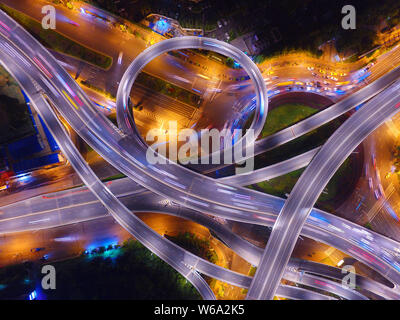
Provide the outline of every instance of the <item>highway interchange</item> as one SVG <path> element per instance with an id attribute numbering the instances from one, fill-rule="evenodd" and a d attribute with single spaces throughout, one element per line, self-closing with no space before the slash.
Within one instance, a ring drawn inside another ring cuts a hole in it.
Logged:
<path id="1" fill-rule="evenodd" d="M 259 281 L 254 281 L 247 296 L 255 299 L 260 298 L 271 299 L 281 278 L 276 273 L 281 273 L 279 269 L 281 265 L 286 265 L 305 220 L 327 183 L 343 162 L 356 147 L 375 129 L 386 120 L 398 112 L 398 108 L 400 81 L 396 81 L 383 92 L 367 103 L 351 117 L 332 135 L 313 159 L 290 194 L 275 224 L 262 259 L 262 264 L 268 267 L 258 269 L 255 278 L 260 277 Z M 393 280 L 392 276 L 387 276 Z"/>
<path id="2" fill-rule="evenodd" d="M 106 186 L 100 182 L 78 153 L 56 116 L 53 106 L 57 109 L 83 139 L 108 161 L 134 181 L 164 198 L 165 197 L 186 208 L 232 220 L 262 224 L 272 225 L 284 202 L 280 199 L 239 187 L 240 181 L 233 181 L 234 186 L 229 186 L 229 180 L 221 182 L 195 173 L 172 163 L 167 166 L 148 164 L 145 157 L 147 147 L 143 142 L 135 128 L 133 119 L 129 119 L 129 113 L 124 112 L 124 97 L 130 90 L 133 79 L 129 73 L 122 79 L 117 102 L 120 129 L 115 128 L 92 104 L 79 87 L 57 63 L 52 56 L 13 21 L 2 12 L 0 20 L 7 26 L 2 28 L 1 51 L 1 61 L 22 86 L 58 141 L 63 152 L 88 187 L 121 225 L 151 250 L 188 278 L 201 293 L 204 298 L 213 298 L 213 293 L 194 269 L 232 284 L 249 287 L 251 279 L 211 264 L 174 245 L 151 230 L 132 214 L 128 208 L 114 196 Z M 356 96 L 346 102 L 353 107 L 376 95 L 374 99 L 367 103 L 348 120 L 356 121 L 356 116 L 364 121 L 365 129 L 360 134 L 359 139 L 363 137 L 395 112 L 397 83 L 390 85 L 397 77 L 398 68 L 384 77 L 360 91 L 361 98 Z M 389 262 L 379 257 L 381 262 L 375 264 L 365 258 L 359 258 L 390 279 L 395 284 L 399 283 L 399 273 L 395 264 L 397 243 L 378 235 L 373 235 L 388 244 Z M 337 243 L 346 242 L 349 249 L 349 238 L 338 235 L 331 231 L 324 236 L 319 233 L 313 221 L 300 230 L 308 213 L 304 217 L 299 215 L 300 225 L 291 234 L 296 240 L 300 232 L 310 233 L 323 242 L 335 242 L 329 237 L 338 238 Z M 288 288 L 284 286 L 277 288 L 275 280 L 271 295 L 276 294 L 287 297 L 317 298 L 316 294 Z M 326 178 L 320 180 L 318 175 L 310 176 L 318 180 L 313 191 L 318 196 L 338 165 L 345 159 L 342 154 L 325 174 Z M 347 111 L 332 109 L 331 114 L 323 120 L 314 120 L 309 124 L 299 123 L 298 128 L 309 131 Z M 256 121 L 259 129 L 266 117 L 266 101 L 260 92 L 259 99 L 260 103 L 259 110 L 261 115 Z M 260 292 L 265 288 L 258 289 L 250 286 L 251 298 L 273 298 Z M 287 260 L 276 268 L 277 272 L 272 278 L 279 282 L 285 269 Z M 316 150 L 304 156 L 301 163 L 294 161 L 293 167 L 307 165 Z M 311 163 L 315 162 L 320 154 L 323 160 L 335 155 L 328 152 L 322 153 L 328 147 L 324 146 Z M 373 122 L 368 120 L 371 113 L 368 109 L 383 111 Z M 270 143 L 280 144 L 294 138 L 293 133 L 290 137 L 280 137 Z M 345 155 L 352 151 L 356 145 L 352 142 L 340 151 Z M 256 277 L 272 266 L 262 263 L 256 273 Z M 260 76 L 262 81 L 261 92 L 265 86 L 261 75 L 250 73 L 253 80 Z M 293 197 L 293 191 L 283 208 L 283 213 Z M 191 47 L 189 39 L 183 39 L 184 47 Z M 280 215 L 272 231 L 275 235 L 276 226 L 281 224 Z M 36 63 L 29 57 L 37 57 L 42 65 Z M 285 253 L 290 256 L 292 241 Z M 263 277 L 254 284 L 263 285 Z M 348 137 L 345 130 L 339 138 Z M 314 201 L 305 208 L 312 209 Z M 29 73 L 21 65 L 29 66 Z M 44 71 L 42 66 L 46 66 L 51 70 Z M 195 39 L 199 42 L 212 41 Z M 324 165 L 329 166 L 330 162 L 326 161 Z M 285 171 L 294 168 L 290 165 Z M 339 244 L 334 247 L 347 247 Z M 243 181 L 245 186 L 249 180 Z M 348 248 L 343 252 L 351 252 Z M 355 128 L 351 123 L 348 127 Z M 322 222 L 317 227 L 326 224 Z M 323 228 L 329 229 L 329 224 Z M 358 226 L 354 229 L 364 229 Z"/>

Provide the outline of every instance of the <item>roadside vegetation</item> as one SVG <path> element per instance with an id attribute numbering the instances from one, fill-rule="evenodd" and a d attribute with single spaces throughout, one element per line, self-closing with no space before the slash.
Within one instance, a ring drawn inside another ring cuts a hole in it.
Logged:
<path id="1" fill-rule="evenodd" d="M 189 232 L 180 233 L 176 236 L 171 236 L 165 235 L 165 237 L 173 242 L 194 254 L 207 260 L 215 264 L 218 260 L 218 256 L 214 250 L 210 245 L 210 243 L 208 240 L 204 240 Z"/>
<path id="2" fill-rule="evenodd" d="M 255 277 L 254 276 L 257 270 L 257 267 L 252 265 L 249 270 L 248 274 L 247 275 L 251 277 Z M 242 294 L 246 294 L 248 293 L 248 289 L 243 288 L 241 291 Z"/>
<path id="3" fill-rule="evenodd" d="M 194 234 L 190 232 L 185 232 L 173 236 L 165 235 L 165 239 L 166 238 L 176 244 L 190 252 L 212 263 L 216 264 L 219 262 L 219 258 L 217 254 L 214 249 L 211 245 L 209 240 L 200 238 Z M 225 295 L 228 284 L 219 280 L 210 277 L 206 275 L 201 276 L 206 280 L 210 287 L 216 295 L 217 299 L 226 299 Z M 227 267 L 226 265 L 222 267 Z"/>
<path id="4" fill-rule="evenodd" d="M 131 1 L 127 7 L 122 3 L 119 5 L 113 2 L 105 0 L 84 0 L 84 2 L 94 5 L 127 19 L 132 22 L 137 23 L 151 13 L 155 13 L 174 18 L 178 10 L 180 13 L 178 19 L 182 27 L 187 28 L 203 28 L 206 30 L 212 30 L 216 28 L 217 24 L 215 19 L 216 15 L 212 12 L 208 12 L 207 19 L 203 19 L 204 14 L 205 12 L 203 3 L 190 2 L 186 0 L 182 1 L 178 0 L 167 1 L 151 0 L 139 0 Z M 124 11 L 120 12 L 121 7 L 125 9 Z"/>
<path id="5" fill-rule="evenodd" d="M 308 106 L 300 104 L 284 104 L 276 108 L 275 108 L 268 112 L 268 115 L 261 134 L 260 138 L 263 138 L 275 133 L 296 123 L 318 112 L 318 109 L 312 108 Z"/>
<path id="6" fill-rule="evenodd" d="M 100 180 L 103 182 L 107 182 L 120 179 L 127 177 L 124 174 L 120 173 L 103 179 Z"/>
<path id="7" fill-rule="evenodd" d="M 335 119 L 328 123 L 297 138 L 293 140 L 275 148 L 255 157 L 255 167 L 256 169 L 283 161 L 311 150 L 320 146 L 334 133 L 345 120 L 346 116 L 345 115 Z"/>
<path id="8" fill-rule="evenodd" d="M 33 279 L 32 268 L 32 263 L 24 263 L 22 264 L 12 265 L 0 268 L 0 300 L 13 299 L 20 299 L 34 290 L 35 284 Z"/>
<path id="9" fill-rule="evenodd" d="M 20 88 L 18 84 L 4 68 L 0 66 L 0 145 L 13 142 L 20 139 L 30 136 L 36 133 L 26 104 Z"/>
<path id="10" fill-rule="evenodd" d="M 25 28 L 40 42 L 46 47 L 52 50 L 77 58 L 82 60 L 88 63 L 93 64 L 104 69 L 110 68 L 112 64 L 112 58 L 93 50 L 74 41 L 62 34 L 51 29 L 43 30 L 41 23 L 18 11 L 0 3 L 0 9 L 4 10 L 8 14 Z"/>
<path id="11" fill-rule="evenodd" d="M 400 3 L 396 0 L 389 0 L 382 2 L 371 0 L 353 0 L 351 4 L 355 6 L 357 15 L 357 26 L 355 30 L 344 30 L 341 26 L 341 21 L 344 16 L 341 12 L 343 6 L 349 4 L 346 0 L 333 1 L 329 0 L 293 0 L 271 1 L 245 0 L 205 0 L 198 2 L 186 0 L 137 0 L 126 6 L 123 1 L 118 4 L 102 0 L 87 0 L 85 1 L 103 8 L 132 21 L 138 22 L 151 13 L 156 13 L 177 19 L 184 28 L 202 28 L 206 33 L 218 29 L 218 21 L 227 20 L 229 24 L 228 32 L 232 41 L 232 38 L 254 31 L 264 46 L 258 58 L 261 62 L 265 58 L 292 51 L 306 51 L 316 56 L 322 54 L 318 47 L 328 40 L 335 39 L 339 52 L 351 52 L 359 55 L 370 50 L 375 46 L 376 36 L 380 23 L 385 21 L 389 28 L 400 22 Z M 123 7 L 125 11 L 120 12 Z"/>
<path id="12" fill-rule="evenodd" d="M 394 172 L 399 174 L 400 172 L 400 145 L 395 145 L 393 150 L 392 153 L 394 158 L 394 162 L 395 170 Z"/>
<path id="13" fill-rule="evenodd" d="M 57 290 L 50 290 L 46 293 L 48 299 L 81 299 L 88 300 L 111 299 L 164 300 L 195 300 L 202 299 L 193 286 L 182 276 L 162 260 L 148 250 L 136 240 L 129 240 L 120 247 L 117 253 L 111 254 L 104 250 L 100 250 L 99 254 L 89 257 L 85 255 L 76 258 L 54 263 L 53 264 L 57 271 Z"/>
<path id="14" fill-rule="evenodd" d="M 96 86 L 92 84 L 87 80 L 80 80 L 81 85 L 82 85 L 110 99 L 116 100 L 116 96 L 108 92 L 103 89 Z"/>
<path id="15" fill-rule="evenodd" d="M 255 169 L 274 164 L 311 150 L 323 144 L 330 136 L 345 120 L 347 116 L 343 115 L 322 126 L 303 135 L 293 140 L 255 157 Z M 305 119 L 318 112 L 318 110 L 302 104 L 284 104 L 268 111 L 268 115 L 263 129 L 258 139 L 267 137 L 293 125 L 298 122 Z M 254 113 L 248 119 L 243 127 L 245 129 L 249 127 L 253 119 Z"/>
<path id="16" fill-rule="evenodd" d="M 135 84 L 139 84 L 147 88 L 155 91 L 177 100 L 192 106 L 198 108 L 202 98 L 198 95 L 155 76 L 149 74 L 142 71 L 135 80 Z M 80 80 L 81 85 L 82 85 L 101 94 L 107 98 L 115 100 L 116 96 L 92 84 L 87 80 Z"/>
<path id="17" fill-rule="evenodd" d="M 18 100 L 4 95 L 0 95 L 0 145 L 13 142 L 18 140 L 32 135 L 36 133 L 26 105 L 18 102 Z"/>
<path id="18" fill-rule="evenodd" d="M 351 190 L 353 183 L 352 179 L 354 176 L 353 172 L 356 170 L 355 163 L 350 156 L 340 167 L 333 176 L 316 202 L 316 206 L 321 209 L 333 213 L 338 203 L 342 203 L 337 199 L 344 197 L 346 197 Z M 283 198 L 287 198 L 287 196 L 291 191 L 304 171 L 306 169 L 300 169 L 284 175 L 250 186 L 250 188 Z"/>
<path id="19" fill-rule="evenodd" d="M 322 145 L 345 120 L 347 116 L 344 115 L 300 137 L 255 157 L 255 169 L 257 169 L 283 161 L 318 147 Z M 305 105 L 295 104 L 284 104 L 269 111 L 266 122 L 260 137 L 265 138 L 290 126 L 318 112 L 318 110 Z M 353 172 L 356 170 L 356 164 L 353 157 L 349 157 L 342 165 L 330 181 L 317 201 L 317 205 L 322 209 L 332 212 L 337 204 L 337 198 L 344 197 L 349 188 L 340 186 L 352 186 L 351 180 L 354 176 Z M 285 198 L 291 191 L 305 169 L 299 169 L 281 176 L 248 187 L 270 194 Z M 252 120 L 250 117 L 245 126 L 248 127 Z"/>
<path id="20" fill-rule="evenodd" d="M 201 101 L 201 97 L 197 94 L 191 92 L 178 86 L 168 82 L 162 79 L 149 74 L 144 72 L 141 72 L 136 79 L 135 83 L 140 84 L 148 88 L 170 97 L 178 100 L 182 102 L 195 107 L 198 108 Z"/>

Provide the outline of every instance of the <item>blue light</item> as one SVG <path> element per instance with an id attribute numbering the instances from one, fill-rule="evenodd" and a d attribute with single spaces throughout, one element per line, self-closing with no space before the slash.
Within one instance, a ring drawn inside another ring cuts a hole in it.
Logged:
<path id="1" fill-rule="evenodd" d="M 189 57 L 189 56 L 181 51 L 178 51 L 179 54 L 180 52 L 180 54 L 185 56 L 188 57 Z"/>
<path id="2" fill-rule="evenodd" d="M 388 264 L 392 264 L 392 262 L 389 258 L 384 255 L 380 257 L 388 263 Z"/>
<path id="3" fill-rule="evenodd" d="M 29 294 L 29 300 L 34 300 L 38 297 L 37 296 L 35 289 L 33 292 Z"/>
<path id="4" fill-rule="evenodd" d="M 391 206 L 386 203 L 385 202 L 385 207 L 386 209 L 393 218 L 397 221 L 399 221 L 399 220 L 395 212 L 392 208 Z"/>
<path id="5" fill-rule="evenodd" d="M 368 72 L 366 73 L 357 80 L 360 82 L 364 80 L 371 75 L 371 72 Z"/>
<path id="6" fill-rule="evenodd" d="M 400 272 L 400 268 L 396 262 L 395 262 L 392 264 L 395 269 Z"/>
<path id="7" fill-rule="evenodd" d="M 321 220 L 325 222 L 330 223 L 329 220 L 328 220 L 324 217 L 323 217 L 317 213 L 313 211 L 312 211 L 310 215 L 311 216 L 317 219 Z"/>
<path id="8" fill-rule="evenodd" d="M 18 181 L 22 182 L 30 179 L 30 174 L 28 173 L 24 173 L 26 174 L 20 174 L 15 177 L 18 179 Z"/>
<path id="9" fill-rule="evenodd" d="M 162 34 L 166 33 L 169 30 L 170 26 L 168 22 L 165 19 L 161 19 L 157 21 L 156 26 L 157 31 L 161 33 Z"/>
<path id="10" fill-rule="evenodd" d="M 356 111 L 360 109 L 364 104 L 361 104 L 355 108 Z"/>
<path id="11" fill-rule="evenodd" d="M 103 241 L 93 243 L 88 246 L 85 251 L 85 254 L 92 253 L 92 251 L 99 248 L 100 247 L 104 247 L 106 248 L 111 245 L 114 249 L 118 244 L 118 239 L 112 239 L 108 238 Z"/>
<path id="12" fill-rule="evenodd" d="M 219 49 L 220 45 L 219 44 L 215 44 L 211 42 L 205 41 L 204 40 L 204 44 L 210 46 L 214 47 L 218 47 Z"/>

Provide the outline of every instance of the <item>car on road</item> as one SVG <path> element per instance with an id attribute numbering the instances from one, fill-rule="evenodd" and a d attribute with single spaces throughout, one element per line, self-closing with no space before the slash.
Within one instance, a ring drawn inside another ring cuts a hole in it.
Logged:
<path id="1" fill-rule="evenodd" d="M 368 164 L 366 164 L 364 168 L 364 176 L 367 176 L 368 170 Z"/>
<path id="2" fill-rule="evenodd" d="M 9 184 L 10 183 L 6 182 L 0 185 L 0 191 L 7 190 L 9 188 Z"/>
<path id="3" fill-rule="evenodd" d="M 382 197 L 384 195 L 384 191 L 381 183 L 380 185 L 379 183 L 378 188 L 379 192 Z"/>
<path id="4" fill-rule="evenodd" d="M 46 254 L 42 256 L 40 260 L 41 261 L 43 262 L 48 260 L 49 256 L 49 255 Z"/>
<path id="5" fill-rule="evenodd" d="M 376 159 L 374 154 L 372 154 L 371 157 L 374 168 L 375 170 L 376 168 Z"/>
<path id="6" fill-rule="evenodd" d="M 79 24 L 71 20 L 69 20 L 68 23 L 76 27 L 79 27 Z"/>

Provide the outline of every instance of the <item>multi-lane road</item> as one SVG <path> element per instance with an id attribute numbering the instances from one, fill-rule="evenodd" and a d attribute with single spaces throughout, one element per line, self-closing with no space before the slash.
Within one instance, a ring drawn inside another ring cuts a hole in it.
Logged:
<path id="1" fill-rule="evenodd" d="M 49 194 L 32 198 L 29 202 L 23 201 L 2 208 L 0 225 L 1 235 L 18 231 L 35 230 L 102 218 L 108 215 L 107 211 L 89 190 L 85 187 Z M 261 248 L 256 247 L 235 234 L 226 226 L 211 217 L 192 210 L 183 208 L 147 191 L 129 180 L 116 180 L 107 184 L 111 191 L 120 199 L 122 203 L 135 212 L 159 212 L 173 215 L 199 223 L 218 234 L 219 238 L 233 250 L 254 265 L 258 265 L 262 252 Z M 305 284 L 313 281 L 319 286 L 326 286 L 325 291 L 331 289 L 339 295 L 348 298 L 358 296 L 353 291 L 348 289 L 344 291 L 332 289 L 333 284 L 323 284 L 321 278 L 317 281 L 304 277 L 304 283 L 299 280 L 299 270 L 295 271 L 294 269 L 306 270 L 322 276 L 328 276 L 334 279 L 341 279 L 342 274 L 340 268 L 333 272 L 328 268 L 324 269 L 324 265 L 314 264 L 315 267 L 304 268 L 307 262 L 302 262 L 301 266 L 293 260 L 288 266 L 284 278 L 291 281 L 297 273 L 297 282 Z M 382 284 L 371 281 L 367 290 L 385 298 L 394 298 L 398 295 L 389 287 L 390 283 Z M 220 280 L 229 281 L 231 273 L 225 272 Z"/>
<path id="2" fill-rule="evenodd" d="M 227 279 L 222 275 L 228 272 L 190 254 L 159 236 L 138 221 L 130 212 L 96 177 L 78 153 L 58 121 L 52 108 L 51 103 L 81 136 L 100 154 L 128 177 L 156 193 L 182 205 L 201 212 L 214 214 L 221 217 L 246 222 L 259 219 L 270 219 L 268 212 L 274 209 L 268 201 L 270 197 L 244 188 L 228 186 L 206 177 L 194 173 L 175 164 L 161 165 L 150 165 L 145 156 L 147 149 L 135 128 L 133 121 L 123 122 L 127 119 L 124 104 L 131 88 L 129 74 L 121 81 L 120 93 L 117 105 L 120 111 L 119 120 L 125 132 L 121 132 L 99 113 L 79 87 L 57 63 L 54 58 L 27 33 L 2 13 L 0 19 L 5 25 L 1 30 L 2 36 L 1 43 L 2 47 L 1 58 L 2 62 L 28 93 L 33 103 L 46 122 L 59 143 L 63 152 L 89 188 L 110 211 L 117 221 L 154 252 L 187 277 L 202 293 L 203 297 L 210 297 L 210 291 L 206 289 L 192 267 L 213 277 Z M 251 61 L 241 63 L 245 68 L 248 63 L 250 76 L 260 87 L 258 94 L 258 113 L 259 117 L 255 117 L 255 127 L 258 131 L 266 116 L 266 99 L 264 81 L 258 72 L 251 68 Z M 231 47 L 213 40 L 192 38 L 196 45 L 202 44 L 218 51 L 226 48 L 235 53 Z M 370 88 L 371 92 L 366 92 L 364 99 L 370 98 L 389 84 L 377 83 L 375 88 Z M 244 281 L 240 275 L 230 272 L 230 278 L 227 282 L 237 284 Z M 393 272 L 394 268 L 387 261 L 381 264 Z M 181 40 L 188 47 L 193 46 L 188 39 Z M 20 67 L 21 63 L 30 68 L 28 72 Z M 311 127 L 319 125 L 317 121 L 308 125 Z M 397 77 L 393 71 L 391 82 Z M 39 63 L 31 61 L 34 56 Z M 377 270 L 386 275 L 383 271 L 383 267 Z M 142 63 L 150 57 L 144 56 Z M 398 280 L 390 273 L 392 280 Z M 159 46 L 161 53 L 164 45 Z M 263 263 L 259 270 L 264 268 Z"/>
<path id="3" fill-rule="evenodd" d="M 358 112 L 347 120 L 328 140 L 310 163 L 294 187 L 281 211 L 275 224 L 263 255 L 261 264 L 256 273 L 247 297 L 251 299 L 272 299 L 282 276 L 282 271 L 289 259 L 301 230 L 316 201 L 326 185 L 343 162 L 358 145 L 377 127 L 399 111 L 400 91 L 400 81 L 396 81 L 383 92 L 364 105 Z M 392 275 L 386 275 L 392 280 Z"/>

